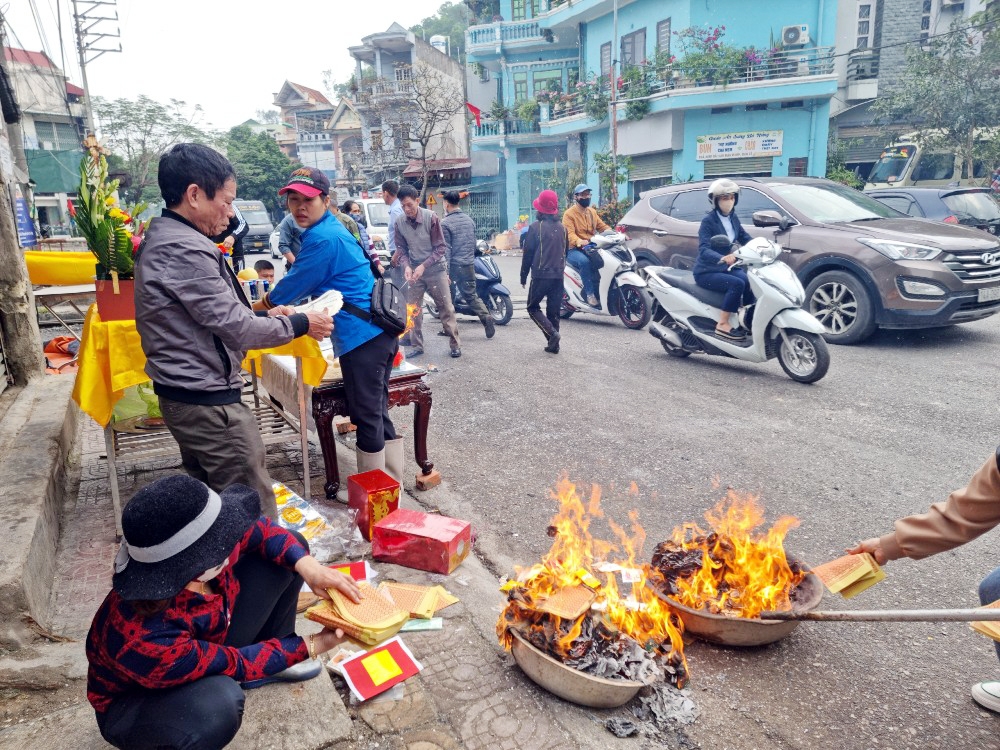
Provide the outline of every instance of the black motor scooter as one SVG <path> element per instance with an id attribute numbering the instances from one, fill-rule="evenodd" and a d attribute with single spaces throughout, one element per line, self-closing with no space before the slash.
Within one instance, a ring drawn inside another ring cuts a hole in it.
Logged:
<path id="1" fill-rule="evenodd" d="M 496 325 L 506 325 L 512 319 L 513 309 L 510 291 L 503 285 L 500 271 L 494 259 L 488 256 L 489 246 L 484 240 L 479 240 L 476 247 L 474 263 L 477 294 L 484 303 Z M 452 301 L 456 312 L 467 315 L 476 315 L 467 299 L 459 292 L 457 283 L 453 280 L 451 284 Z M 430 315 L 437 319 L 439 315 L 436 305 L 430 295 L 425 294 L 424 303 Z"/>

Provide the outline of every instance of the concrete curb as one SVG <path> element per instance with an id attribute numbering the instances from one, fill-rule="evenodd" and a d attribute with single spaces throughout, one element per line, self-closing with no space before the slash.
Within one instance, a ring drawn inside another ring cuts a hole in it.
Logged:
<path id="1" fill-rule="evenodd" d="M 3 432 L 0 437 L 0 484 L 5 489 L 0 504 L 0 525 L 3 541 L 0 545 L 0 648 L 16 649 L 30 642 L 35 635 L 23 620 L 26 616 L 48 629 L 51 618 L 52 583 L 55 575 L 61 511 L 80 410 L 70 401 L 74 378 L 53 376 L 34 380 L 18 393 L 3 419 Z"/>

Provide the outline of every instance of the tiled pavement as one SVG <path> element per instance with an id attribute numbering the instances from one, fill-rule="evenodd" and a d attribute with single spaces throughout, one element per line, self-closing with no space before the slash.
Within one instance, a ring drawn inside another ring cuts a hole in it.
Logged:
<path id="1" fill-rule="evenodd" d="M 443 584 L 462 600 L 443 611 L 445 630 L 404 634 L 404 639 L 425 670 L 405 684 L 405 697 L 400 701 L 365 704 L 348 708 L 355 724 L 351 739 L 333 747 L 348 748 L 372 747 L 429 750 L 437 748 L 570 750 L 579 747 L 604 747 L 615 739 L 600 724 L 606 712 L 592 712 L 569 705 L 530 684 L 497 644 L 493 630 L 500 603 L 496 580 L 475 557 L 470 557 L 450 578 L 376 563 L 381 579 Z M 102 431 L 85 418 L 78 443 L 81 469 L 76 501 L 68 503 L 59 554 L 53 632 L 76 639 L 83 639 L 95 608 L 106 593 L 116 547 L 110 492 Z M 121 495 L 124 500 L 153 479 L 180 471 L 179 456 L 119 467 Z M 272 477 L 302 491 L 300 455 L 295 445 L 269 447 L 268 464 Z M 323 485 L 317 473 L 323 461 L 314 446 L 310 452 L 315 492 Z M 351 460 L 352 452 L 341 444 L 341 463 Z M 335 678 L 341 697 L 351 702 L 342 683 Z M 314 630 L 316 625 L 302 620 L 303 632 Z M 408 495 L 403 504 L 419 507 Z M 242 746 L 240 734 L 232 746 Z M 248 712 L 260 702 L 248 703 Z M 431 492 L 448 492 L 444 486 Z"/>

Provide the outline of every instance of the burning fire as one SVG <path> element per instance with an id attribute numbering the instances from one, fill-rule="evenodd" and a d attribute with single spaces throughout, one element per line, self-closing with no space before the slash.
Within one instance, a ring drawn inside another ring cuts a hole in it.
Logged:
<path id="1" fill-rule="evenodd" d="M 602 518 L 599 488 L 595 488 L 586 506 L 574 485 L 563 476 L 551 496 L 561 505 L 548 530 L 553 541 L 550 549 L 538 564 L 526 569 L 518 568 L 516 580 L 508 582 L 503 588 L 508 594 L 508 602 L 496 625 L 500 643 L 509 649 L 512 642 L 511 629 L 515 629 L 532 643 L 572 666 L 601 638 L 610 644 L 623 633 L 649 653 L 659 652 L 672 682 L 682 687 L 687 677 L 680 621 L 660 598 L 645 585 L 648 567 L 636 561 L 646 537 L 634 510 L 629 515 L 629 531 L 608 520 L 616 539 L 615 543 L 594 538 L 589 531 L 592 519 Z M 634 483 L 630 492 L 638 494 Z"/>
<path id="2" fill-rule="evenodd" d="M 399 338 L 401 338 L 411 331 L 414 325 L 414 321 L 421 311 L 420 305 L 407 303 L 407 317 L 406 326 L 403 332 L 399 334 Z"/>
<path id="3" fill-rule="evenodd" d="M 764 510 L 753 495 L 742 495 L 730 490 L 727 496 L 704 516 L 711 530 L 707 532 L 692 522 L 675 528 L 671 540 L 658 545 L 653 555 L 653 565 L 660 573 L 673 598 L 687 607 L 745 618 L 755 618 L 763 610 L 787 610 L 791 608 L 790 594 L 803 580 L 806 574 L 786 558 L 783 541 L 788 531 L 798 525 L 798 519 L 788 516 L 780 518 L 769 530 L 759 530 L 764 522 Z"/>

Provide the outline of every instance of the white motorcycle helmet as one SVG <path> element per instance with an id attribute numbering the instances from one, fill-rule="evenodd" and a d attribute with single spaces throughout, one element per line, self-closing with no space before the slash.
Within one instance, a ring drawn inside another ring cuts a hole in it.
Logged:
<path id="1" fill-rule="evenodd" d="M 738 204 L 740 188 L 739 185 L 732 180 L 727 178 L 721 178 L 716 180 L 709 186 L 708 197 L 714 208 L 718 208 L 717 201 L 719 195 L 734 195 L 734 207 Z"/>

